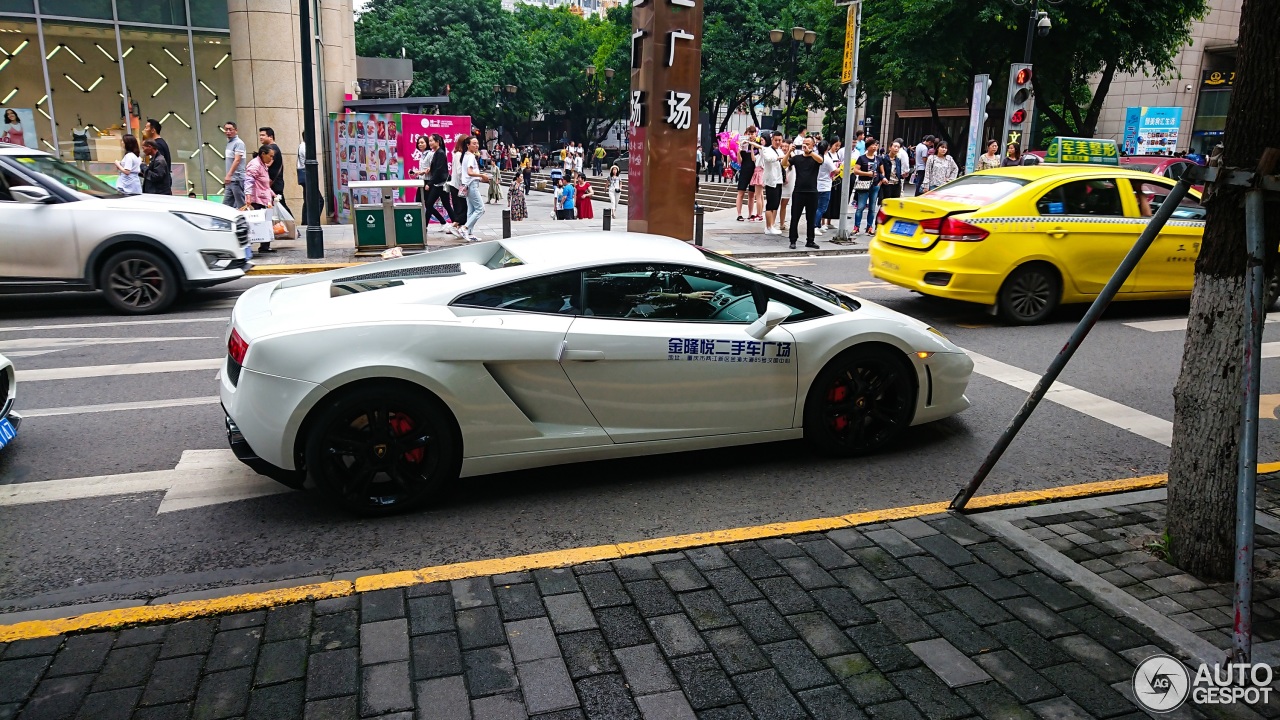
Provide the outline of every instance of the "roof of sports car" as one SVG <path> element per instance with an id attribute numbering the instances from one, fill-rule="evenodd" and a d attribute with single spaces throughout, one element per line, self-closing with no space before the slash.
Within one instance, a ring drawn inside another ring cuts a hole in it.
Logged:
<path id="1" fill-rule="evenodd" d="M 532 266 L 555 266 L 567 264 L 641 260 L 668 261 L 693 261 L 703 257 L 700 252 L 685 242 L 669 237 L 637 233 L 607 233 L 579 231 L 543 234 L 504 239 L 501 244 L 525 263 Z"/>

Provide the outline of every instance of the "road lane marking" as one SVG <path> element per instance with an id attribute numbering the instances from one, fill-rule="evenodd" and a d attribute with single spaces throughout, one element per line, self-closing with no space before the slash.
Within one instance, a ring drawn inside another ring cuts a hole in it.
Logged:
<path id="1" fill-rule="evenodd" d="M 111 327 L 169 324 L 180 324 L 202 322 L 220 322 L 225 324 L 230 320 L 229 315 L 210 318 L 164 319 L 104 322 L 26 326 L 0 327 L 0 332 L 35 331 Z"/>
<path id="2" fill-rule="evenodd" d="M 52 337 L 40 338 L 25 338 L 10 340 L 0 340 L 0 353 L 10 358 L 19 357 L 31 357 L 59 352 L 70 349 L 107 345 L 116 345 L 140 343 L 169 342 L 205 340 L 218 340 L 217 336 L 178 336 L 176 337 L 145 337 L 131 338 L 111 337 L 89 338 Z"/>
<path id="3" fill-rule="evenodd" d="M 1126 327 L 1152 332 L 1185 331 L 1188 325 L 1188 318 L 1173 318 L 1175 319 L 1144 321 L 1123 323 Z M 1265 323 L 1280 323 L 1280 311 L 1266 314 Z"/>
<path id="4" fill-rule="evenodd" d="M 114 403 L 91 405 L 33 409 L 29 410 L 18 408 L 24 419 L 32 418 L 120 411 L 146 410 L 214 404 L 220 402 L 220 398 L 216 396 L 181 398 L 161 400 Z"/>
<path id="5" fill-rule="evenodd" d="M 120 495 L 164 491 L 165 496 L 157 510 L 158 514 L 293 491 L 281 484 L 257 473 L 238 461 L 230 450 L 186 450 L 176 467 L 170 470 L 152 471 L 0 485 L 0 507 L 7 507 Z"/>
<path id="6" fill-rule="evenodd" d="M 1262 343 L 1262 358 L 1273 358 L 1280 357 L 1280 342 Z"/>
<path id="7" fill-rule="evenodd" d="M 1173 430 L 1172 422 L 1060 382 L 1055 382 L 1043 399 L 1063 406 L 1159 443 L 1167 447 L 1171 446 Z M 974 372 L 1002 383 L 1030 392 L 1040 379 L 1039 375 L 993 359 L 975 352 L 966 350 L 975 363 Z"/>
<path id="8" fill-rule="evenodd" d="M 158 373 L 220 369 L 224 359 L 209 359 L 173 361 L 57 368 L 18 370 L 16 374 L 18 382 L 31 382 L 128 375 L 142 375 Z"/>

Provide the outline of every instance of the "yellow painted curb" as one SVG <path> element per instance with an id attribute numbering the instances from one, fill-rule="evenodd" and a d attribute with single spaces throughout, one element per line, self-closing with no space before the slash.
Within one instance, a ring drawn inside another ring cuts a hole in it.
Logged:
<path id="1" fill-rule="evenodd" d="M 291 588 L 236 595 L 216 599 L 143 606 L 96 612 L 59 619 L 0 625 L 0 643 L 72 633 L 107 630 L 126 626 L 207 617 L 257 610 L 293 603 L 348 596 L 360 592 L 546 568 L 566 567 L 583 563 L 745 541 L 824 531 L 944 513 L 950 503 L 937 502 L 903 507 L 859 512 L 838 516 L 729 529 L 459 563 L 359 577 L 353 581 L 333 581 Z M 1164 487 L 1168 477 L 1164 474 L 975 497 L 968 503 L 969 510 L 988 510 Z M 1280 471 L 1280 462 L 1258 465 L 1259 475 Z"/>
<path id="2" fill-rule="evenodd" d="M 247 271 L 245 275 L 271 275 L 315 273 L 361 265 L 366 263 L 335 263 L 313 264 L 282 264 L 255 265 Z"/>

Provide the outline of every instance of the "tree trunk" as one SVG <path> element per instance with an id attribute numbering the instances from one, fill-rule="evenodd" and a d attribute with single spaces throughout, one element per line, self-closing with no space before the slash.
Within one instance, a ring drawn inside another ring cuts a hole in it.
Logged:
<path id="1" fill-rule="evenodd" d="M 1229 579 L 1233 569 L 1238 449 L 1241 430 L 1242 333 L 1245 260 L 1243 188 L 1217 184 L 1208 203 L 1207 229 L 1195 270 L 1195 282 L 1180 377 L 1174 390 L 1175 412 L 1168 485 L 1168 529 L 1172 561 L 1180 568 L 1203 579 Z M 1225 127 L 1224 167 L 1254 169 L 1267 145 L 1275 145 L 1280 134 L 1280 86 L 1274 72 L 1275 58 L 1280 57 L 1280 16 L 1267 0 L 1243 0 L 1237 67 L 1238 74 Z M 1274 267 L 1277 244 L 1280 240 L 1280 216 L 1275 203 L 1269 203 L 1266 242 L 1269 269 Z"/>
<path id="2" fill-rule="evenodd" d="M 1117 68 L 1116 61 L 1109 59 L 1100 78 L 1092 99 L 1081 130 L 1081 137 L 1094 137 L 1102 108 L 1107 96 Z"/>
<path id="3" fill-rule="evenodd" d="M 938 97 L 930 94 L 924 87 L 919 87 L 918 90 L 927 103 L 931 112 L 931 116 L 937 136 L 951 145 L 951 139 L 940 117 L 938 105 Z"/>

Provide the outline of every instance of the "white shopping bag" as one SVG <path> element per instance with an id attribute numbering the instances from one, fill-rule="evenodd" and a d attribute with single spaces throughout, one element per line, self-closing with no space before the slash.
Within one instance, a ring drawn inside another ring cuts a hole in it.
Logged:
<path id="1" fill-rule="evenodd" d="M 272 227 L 273 222 L 267 209 L 245 211 L 244 216 L 248 225 L 250 243 L 270 243 L 274 238 Z"/>

